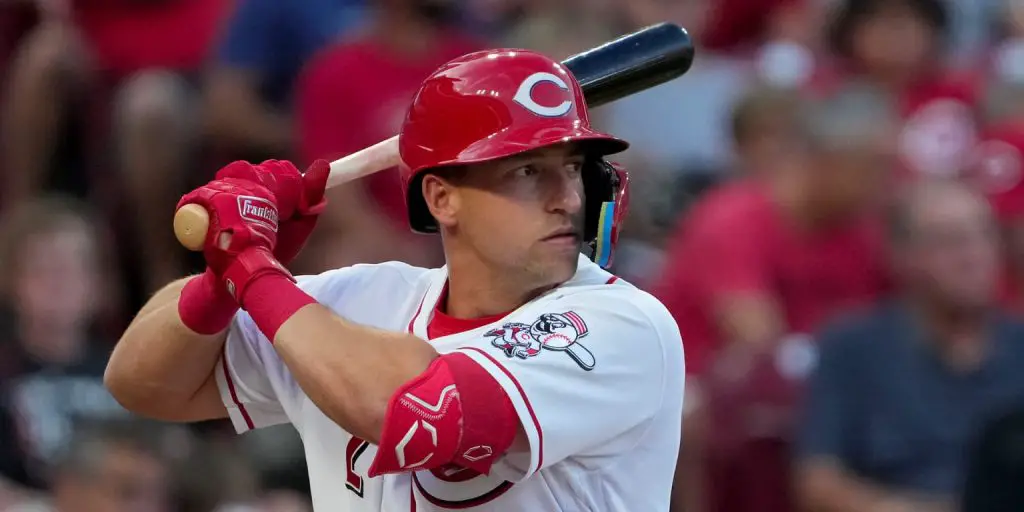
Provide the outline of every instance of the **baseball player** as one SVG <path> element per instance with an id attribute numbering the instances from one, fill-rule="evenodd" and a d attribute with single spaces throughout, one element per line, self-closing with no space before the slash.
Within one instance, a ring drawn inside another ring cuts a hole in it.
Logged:
<path id="1" fill-rule="evenodd" d="M 627 148 L 626 142 L 592 130 L 579 84 L 562 64 L 525 49 L 472 53 L 448 63 L 425 80 L 412 103 L 400 134 L 401 173 L 412 230 L 441 235 L 448 264 L 429 270 L 395 262 L 359 265 L 296 278 L 284 268 L 300 249 L 323 207 L 328 164 L 318 160 L 304 175 L 288 162 L 232 163 L 218 172 L 215 180 L 185 195 L 178 205 L 199 204 L 210 213 L 205 273 L 170 285 L 151 299 L 127 330 L 110 359 L 105 382 L 123 405 L 139 414 L 167 421 L 192 421 L 229 417 L 238 432 L 287 423 L 294 425 L 304 442 L 314 508 L 323 511 L 428 511 L 454 509 L 498 511 L 667 511 L 680 436 L 684 379 L 683 349 L 677 326 L 662 304 L 646 293 L 605 271 L 626 205 L 627 172 L 602 158 Z"/>

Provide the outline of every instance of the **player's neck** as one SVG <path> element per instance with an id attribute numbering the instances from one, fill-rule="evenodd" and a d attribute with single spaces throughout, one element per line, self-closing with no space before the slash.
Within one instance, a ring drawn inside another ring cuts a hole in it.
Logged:
<path id="1" fill-rule="evenodd" d="M 512 311 L 543 293 L 546 289 L 533 289 L 529 290 L 519 287 L 509 286 L 494 280 L 482 280 L 474 278 L 462 273 L 449 274 L 449 287 L 445 313 L 449 316 L 462 319 L 478 318 L 500 314 Z"/>
<path id="2" fill-rule="evenodd" d="M 470 258 L 448 258 L 448 294 L 444 312 L 449 316 L 462 319 L 478 318 L 510 312 L 547 291 L 551 287 L 542 287 L 530 286 L 506 272 L 497 272 L 478 260 Z"/>

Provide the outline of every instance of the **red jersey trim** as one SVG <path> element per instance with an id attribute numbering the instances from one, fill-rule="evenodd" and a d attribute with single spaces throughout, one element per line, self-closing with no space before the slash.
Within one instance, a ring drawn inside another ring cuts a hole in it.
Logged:
<path id="1" fill-rule="evenodd" d="M 241 414 L 249 431 L 255 429 L 254 423 L 245 407 L 238 398 L 234 382 L 228 367 L 227 358 L 227 350 L 226 343 L 222 351 L 221 364 L 222 370 L 228 389 L 232 401 Z"/>
<path id="2" fill-rule="evenodd" d="M 408 326 L 408 332 L 413 334 L 414 330 L 414 325 L 422 311 L 423 306 L 426 298 L 429 292 L 425 292 L 423 296 L 415 313 L 411 319 Z"/>
<path id="3" fill-rule="evenodd" d="M 418 476 L 414 472 L 413 479 L 415 487 L 426 500 L 435 506 L 446 509 L 463 509 L 477 507 L 493 501 L 504 494 L 513 487 L 514 483 L 506 481 L 501 483 L 494 488 L 478 496 L 464 500 L 454 501 L 445 500 L 431 495 L 422 485 L 419 480 Z M 415 511 L 415 496 L 413 499 L 413 508 Z"/>
<path id="4" fill-rule="evenodd" d="M 529 475 L 543 467 L 543 430 L 530 401 L 522 386 L 513 374 L 493 357 L 489 354 L 481 349 L 476 347 L 463 347 L 458 350 L 467 350 L 480 354 L 506 375 L 517 389 L 525 405 L 533 425 L 537 434 L 537 460 L 536 467 L 527 468 L 526 475 Z"/>

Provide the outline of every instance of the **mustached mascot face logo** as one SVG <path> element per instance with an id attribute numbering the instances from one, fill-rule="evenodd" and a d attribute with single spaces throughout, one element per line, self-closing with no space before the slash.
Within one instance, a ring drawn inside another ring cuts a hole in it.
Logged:
<path id="1" fill-rule="evenodd" d="M 572 98 L 568 98 L 556 105 L 542 105 L 535 100 L 534 95 L 535 90 L 538 85 L 547 82 L 553 84 L 563 91 L 569 92 L 569 86 L 562 77 L 548 72 L 537 72 L 526 78 L 514 95 L 513 100 L 535 114 L 545 117 L 558 117 L 567 114 L 573 106 Z"/>
<path id="2" fill-rule="evenodd" d="M 537 356 L 544 350 L 564 352 L 584 370 L 592 370 L 596 364 L 595 357 L 579 340 L 587 336 L 589 330 L 581 317 L 572 310 L 562 313 L 551 313 L 543 314 L 531 324 L 519 323 L 507 323 L 500 328 L 489 331 L 486 336 L 491 337 L 492 346 L 502 349 L 507 357 L 525 359 Z"/>

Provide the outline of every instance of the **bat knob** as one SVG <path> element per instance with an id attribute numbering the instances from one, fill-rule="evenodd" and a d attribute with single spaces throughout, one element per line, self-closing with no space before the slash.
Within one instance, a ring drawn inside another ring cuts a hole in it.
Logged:
<path id="1" fill-rule="evenodd" d="M 209 225 L 209 214 L 202 206 L 195 204 L 188 204 L 177 210 L 175 214 L 173 222 L 173 227 L 176 238 L 184 247 L 192 251 L 200 251 L 204 246 Z"/>

